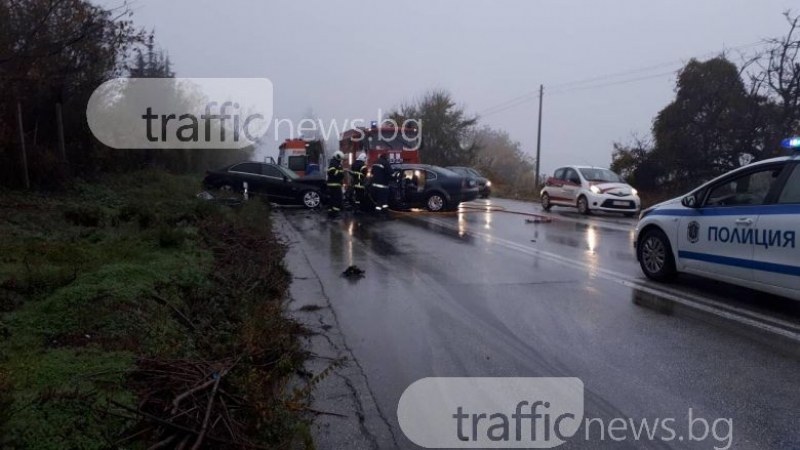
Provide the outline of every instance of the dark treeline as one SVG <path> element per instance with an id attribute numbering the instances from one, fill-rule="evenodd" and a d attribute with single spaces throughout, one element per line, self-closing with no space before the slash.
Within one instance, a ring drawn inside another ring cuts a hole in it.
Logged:
<path id="1" fill-rule="evenodd" d="M 87 102 L 95 88 L 109 79 L 120 76 L 149 77 L 174 77 L 169 59 L 155 44 L 154 33 L 134 26 L 131 10 L 125 5 L 107 10 L 84 0 L 0 0 L 0 185 L 17 187 L 22 186 L 57 187 L 73 176 L 92 176 L 102 172 L 128 171 L 148 166 L 158 166 L 179 172 L 190 172 L 248 157 L 251 151 L 245 151 L 181 150 L 122 150 L 108 148 L 93 138 L 86 119 Z"/>
<path id="2" fill-rule="evenodd" d="M 416 119 L 422 124 L 423 140 L 421 159 L 425 163 L 443 166 L 473 166 L 493 181 L 495 192 L 514 197 L 530 197 L 536 195 L 535 176 L 535 160 L 522 150 L 520 143 L 513 140 L 507 132 L 480 124 L 479 117 L 469 115 L 463 106 L 459 106 L 448 92 L 440 90 L 432 90 L 413 102 L 403 105 L 390 113 L 390 118 L 398 123 L 410 118 Z"/>
<path id="3" fill-rule="evenodd" d="M 651 137 L 635 138 L 628 144 L 614 143 L 612 169 L 623 175 L 641 191 L 656 199 L 666 198 L 684 192 L 707 180 L 750 162 L 780 155 L 786 152 L 779 146 L 782 139 L 800 133 L 800 40 L 799 17 L 786 12 L 789 32 L 780 38 L 766 40 L 762 48 L 738 65 L 724 55 L 705 61 L 691 60 L 678 74 L 675 99 L 657 114 L 653 122 Z"/>

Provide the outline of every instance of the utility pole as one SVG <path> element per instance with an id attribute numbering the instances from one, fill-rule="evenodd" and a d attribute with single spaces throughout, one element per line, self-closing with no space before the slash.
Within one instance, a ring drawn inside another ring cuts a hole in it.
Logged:
<path id="1" fill-rule="evenodd" d="M 60 102 L 56 104 L 56 112 L 57 132 L 59 155 L 62 163 L 66 166 L 67 160 L 66 156 L 65 143 L 63 122 L 62 111 L 62 105 Z"/>
<path id="2" fill-rule="evenodd" d="M 535 183 L 537 192 L 540 186 L 540 170 L 541 148 L 542 119 L 543 90 L 543 85 L 540 84 L 539 97 L 539 105 L 538 124 L 537 141 L 536 164 Z"/>
<path id="3" fill-rule="evenodd" d="M 27 156 L 26 152 L 25 139 L 23 124 L 21 103 L 18 99 L 17 104 L 17 113 L 19 133 L 22 169 L 23 183 L 26 189 L 30 189 L 30 181 L 28 171 Z"/>

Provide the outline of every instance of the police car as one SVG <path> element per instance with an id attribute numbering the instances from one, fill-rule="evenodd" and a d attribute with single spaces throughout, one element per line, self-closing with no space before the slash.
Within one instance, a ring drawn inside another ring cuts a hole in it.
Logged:
<path id="1" fill-rule="evenodd" d="M 736 169 L 703 185 L 686 195 L 657 205 L 641 212 L 635 239 L 637 258 L 646 276 L 657 281 L 669 281 L 679 272 L 691 273 L 800 300 L 800 173 L 800 138 L 791 138 L 783 141 L 784 147 L 795 149 L 795 155 L 766 160 Z"/>

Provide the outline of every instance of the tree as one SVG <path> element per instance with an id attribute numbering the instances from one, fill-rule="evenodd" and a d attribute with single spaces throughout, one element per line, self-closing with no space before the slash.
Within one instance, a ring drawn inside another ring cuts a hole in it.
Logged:
<path id="1" fill-rule="evenodd" d="M 653 143 L 636 139 L 629 145 L 614 143 L 612 167 L 643 190 L 660 197 L 693 187 L 702 181 L 726 172 L 751 160 L 763 159 L 781 153 L 779 141 L 787 136 L 800 134 L 800 18 L 786 11 L 785 16 L 790 29 L 784 37 L 765 40 L 765 48 L 746 58 L 740 69 L 722 55 L 704 62 L 692 60 L 679 72 L 675 100 L 659 112 L 653 123 Z M 742 80 L 743 73 L 749 80 L 749 87 Z"/>
<path id="2" fill-rule="evenodd" d="M 21 104 L 26 141 L 30 142 L 28 154 L 31 179 L 35 184 L 52 183 L 63 169 L 59 158 L 55 156 L 57 139 L 55 114 L 56 104 L 62 104 L 68 157 L 73 166 L 85 172 L 93 169 L 92 157 L 97 149 L 86 124 L 85 111 L 88 99 L 95 87 L 109 78 L 121 73 L 129 51 L 142 39 L 143 34 L 133 27 L 127 5 L 108 10 L 84 0 L 0 0 L 0 181 L 12 185 L 21 171 L 17 148 L 16 105 Z"/>
<path id="3" fill-rule="evenodd" d="M 650 139 L 634 136 L 631 143 L 625 144 L 617 142 L 613 143 L 614 151 L 612 157 L 611 169 L 632 185 L 643 191 L 651 191 L 656 189 L 658 185 L 664 181 L 664 170 L 653 155 L 653 145 Z"/>
<path id="4" fill-rule="evenodd" d="M 506 193 L 515 196 L 529 196 L 536 193 L 535 178 L 535 160 L 521 149 L 520 143 L 513 140 L 506 131 L 498 130 L 485 126 L 476 130 L 471 139 L 477 149 L 471 164 L 490 178 L 497 187 L 505 187 Z"/>
<path id="5" fill-rule="evenodd" d="M 716 176 L 739 166 L 740 155 L 753 151 L 746 144 L 752 132 L 748 115 L 754 107 L 752 98 L 748 96 L 736 65 L 721 56 L 704 62 L 692 59 L 679 73 L 676 90 L 676 99 L 658 113 L 653 126 L 655 146 L 651 156 L 664 167 L 667 181 L 677 184 L 693 185 L 700 181 Z"/>
<path id="6" fill-rule="evenodd" d="M 147 38 L 144 51 L 140 48 L 135 49 L 136 56 L 134 59 L 135 63 L 129 70 L 129 76 L 135 78 L 172 78 L 176 75 L 172 70 L 171 64 L 169 56 L 165 56 L 163 50 L 155 48 L 154 32 L 151 32 Z"/>
<path id="7" fill-rule="evenodd" d="M 774 101 L 772 120 L 773 127 L 768 144 L 771 154 L 778 150 L 780 140 L 787 136 L 800 134 L 800 14 L 793 17 L 788 10 L 784 15 L 789 26 L 788 32 L 784 37 L 769 39 L 765 41 L 767 48 L 755 59 L 761 71 L 751 77 L 756 92 L 764 96 L 764 102 Z"/>
<path id="8" fill-rule="evenodd" d="M 418 120 L 421 125 L 423 144 L 421 159 L 426 163 L 445 166 L 450 165 L 466 165 L 471 162 L 477 150 L 475 142 L 470 140 L 471 132 L 477 122 L 477 117 L 469 116 L 462 107 L 457 106 L 448 92 L 434 89 L 412 104 L 404 105 L 389 114 L 390 119 L 401 124 L 408 119 Z"/>

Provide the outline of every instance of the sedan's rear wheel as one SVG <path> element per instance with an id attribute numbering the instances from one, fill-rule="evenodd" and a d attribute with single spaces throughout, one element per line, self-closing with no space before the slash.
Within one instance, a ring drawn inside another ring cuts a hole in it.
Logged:
<path id="1" fill-rule="evenodd" d="M 313 209 L 319 207 L 321 202 L 321 198 L 319 192 L 310 190 L 303 193 L 302 198 L 303 203 L 306 208 Z"/>
<path id="2" fill-rule="evenodd" d="M 426 204 L 428 210 L 434 212 L 438 212 L 443 210 L 447 207 L 445 198 L 439 193 L 434 193 L 429 195 L 427 199 Z"/>
<path id="3" fill-rule="evenodd" d="M 677 273 L 674 258 L 668 238 L 660 229 L 652 229 L 645 232 L 640 241 L 637 247 L 638 258 L 642 269 L 647 277 L 657 281 L 668 281 L 674 278 Z"/>
<path id="4" fill-rule="evenodd" d="M 541 199 L 542 209 L 545 211 L 550 211 L 552 207 L 551 201 L 549 196 L 547 193 L 543 193 Z"/>

